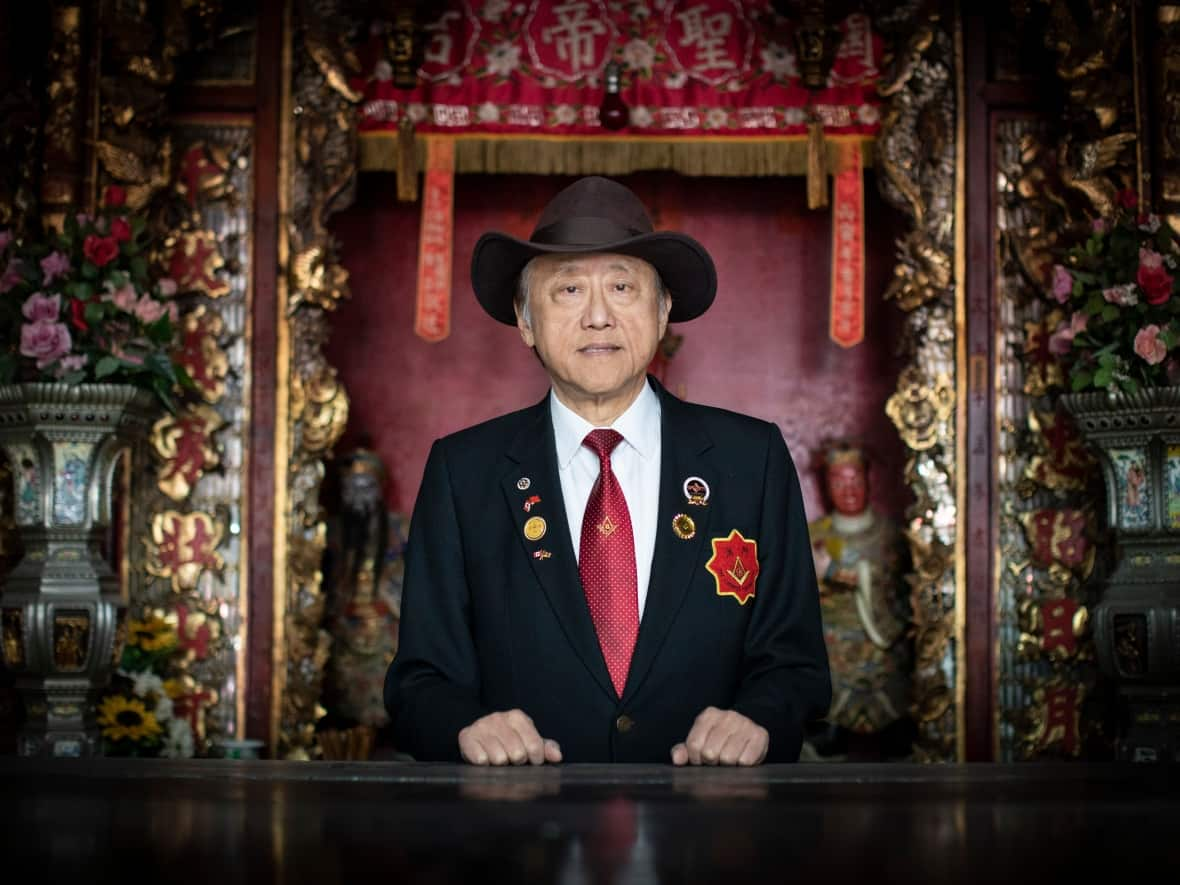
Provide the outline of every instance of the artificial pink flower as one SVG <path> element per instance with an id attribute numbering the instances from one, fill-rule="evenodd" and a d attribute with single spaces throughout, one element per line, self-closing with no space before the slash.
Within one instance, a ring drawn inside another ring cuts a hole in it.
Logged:
<path id="1" fill-rule="evenodd" d="M 157 287 L 160 294 L 165 297 L 171 297 L 175 295 L 178 289 L 176 281 L 169 277 L 163 277 L 157 283 Z"/>
<path id="2" fill-rule="evenodd" d="M 22 355 L 36 359 L 36 367 L 41 370 L 69 352 L 72 344 L 68 328 L 62 323 L 39 321 L 22 325 L 20 351 Z"/>
<path id="3" fill-rule="evenodd" d="M 1093 233 L 1100 234 L 1105 232 L 1107 228 L 1107 223 L 1105 219 L 1101 218 L 1094 218 L 1091 223 L 1092 231 Z"/>
<path id="4" fill-rule="evenodd" d="M 1150 365 L 1156 365 L 1163 361 L 1167 354 L 1167 345 L 1159 338 L 1160 328 L 1154 324 L 1149 324 L 1141 329 L 1135 336 L 1134 345 L 1134 351 Z"/>
<path id="5" fill-rule="evenodd" d="M 36 292 L 29 296 L 22 307 L 22 314 L 28 321 L 33 323 L 41 321 L 56 322 L 59 318 L 61 302 L 60 294 L 48 296 L 40 292 Z"/>
<path id="6" fill-rule="evenodd" d="M 1086 331 L 1088 324 L 1088 315 L 1082 311 L 1078 311 L 1071 315 L 1070 322 L 1070 330 L 1075 335 Z"/>
<path id="7" fill-rule="evenodd" d="M 103 301 L 113 302 L 118 309 L 130 313 L 134 311 L 138 302 L 138 296 L 134 288 L 129 282 L 113 291 L 109 291 L 102 296 Z"/>
<path id="8" fill-rule="evenodd" d="M 60 364 L 63 369 L 69 371 L 74 371 L 82 368 L 86 365 L 88 358 L 86 354 L 75 354 L 62 357 Z"/>
<path id="9" fill-rule="evenodd" d="M 1048 346 L 1049 352 L 1056 356 L 1063 356 L 1071 351 L 1074 334 L 1069 327 L 1068 324 L 1063 321 L 1049 337 Z"/>
<path id="10" fill-rule="evenodd" d="M 1124 285 L 1115 286 L 1102 290 L 1103 297 L 1108 302 L 1120 306 L 1133 306 L 1138 303 L 1138 297 L 1134 284 L 1122 284 Z"/>
<path id="11" fill-rule="evenodd" d="M 175 302 L 168 302 L 166 306 L 167 312 L 171 323 L 176 324 L 178 320 L 179 314 L 178 308 Z"/>
<path id="12" fill-rule="evenodd" d="M 1153 305 L 1162 305 L 1170 298 L 1174 279 L 1163 266 L 1163 257 L 1159 252 L 1146 248 L 1141 248 L 1139 255 L 1140 261 L 1136 279 L 1139 286 L 1144 292 L 1146 303 Z"/>
<path id="13" fill-rule="evenodd" d="M 59 251 L 54 251 L 40 261 L 40 265 L 43 275 L 43 284 L 48 285 L 58 278 L 67 274 L 71 268 L 68 256 Z"/>
<path id="14" fill-rule="evenodd" d="M 163 304 L 153 299 L 148 295 L 144 294 L 138 300 L 134 308 L 134 312 L 137 318 L 143 323 L 148 324 L 155 322 L 165 314 L 165 309 Z"/>
<path id="15" fill-rule="evenodd" d="M 1071 295 L 1073 287 L 1073 280 L 1072 276 L 1066 268 L 1059 264 L 1053 265 L 1052 292 L 1056 300 L 1060 303 L 1066 303 Z"/>

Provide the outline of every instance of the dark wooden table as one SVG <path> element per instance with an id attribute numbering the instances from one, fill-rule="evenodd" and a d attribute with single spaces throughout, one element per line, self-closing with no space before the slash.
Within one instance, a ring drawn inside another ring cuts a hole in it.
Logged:
<path id="1" fill-rule="evenodd" d="M 0 877 L 5 881 L 117 881 L 126 885 L 165 883 L 400 883 L 633 882 L 805 883 L 1032 882 L 1175 882 L 1180 875 L 1180 769 L 1166 766 L 1000 765 L 942 766 L 800 765 L 738 770 L 632 766 L 568 766 L 495 770 L 405 763 L 299 763 L 211 760 L 139 760 L 39 761 L 0 757 Z M 23 867 L 32 878 L 8 878 Z"/>

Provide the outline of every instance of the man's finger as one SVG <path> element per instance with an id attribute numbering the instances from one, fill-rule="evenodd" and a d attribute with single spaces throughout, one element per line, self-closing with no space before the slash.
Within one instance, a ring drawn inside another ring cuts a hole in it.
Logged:
<path id="1" fill-rule="evenodd" d="M 544 761 L 551 763 L 560 763 L 562 760 L 562 755 L 560 747 L 558 743 L 550 738 L 543 741 L 543 747 Z"/>
<path id="2" fill-rule="evenodd" d="M 478 765 L 488 765 L 489 758 L 480 741 L 472 735 L 468 729 L 464 729 L 459 735 L 459 743 L 461 754 L 464 760 L 471 764 Z"/>
<path id="3" fill-rule="evenodd" d="M 739 759 L 739 765 L 748 766 L 758 765 L 764 760 L 768 750 L 768 733 L 761 728 L 747 744 Z"/>
<path id="4" fill-rule="evenodd" d="M 752 738 L 752 733 L 747 728 L 740 728 L 731 733 L 721 748 L 718 759 L 719 764 L 726 766 L 732 766 L 737 764 L 745 748 Z"/>
<path id="5" fill-rule="evenodd" d="M 489 764 L 496 766 L 504 766 L 509 764 L 510 758 L 507 750 L 497 734 L 490 730 L 483 733 L 481 741 L 487 754 L 489 760 Z"/>
<path id="6" fill-rule="evenodd" d="M 514 753 L 513 758 L 513 764 L 528 764 L 539 765 L 544 763 L 544 748 L 542 739 L 530 721 L 524 725 L 516 725 L 512 733 L 514 741 L 519 743 L 524 756 L 519 758 Z"/>
<path id="7" fill-rule="evenodd" d="M 671 755 L 672 763 L 677 766 L 685 766 L 688 762 L 688 751 L 685 743 L 681 742 L 674 745 L 671 751 Z"/>
<path id="8" fill-rule="evenodd" d="M 688 762 L 692 765 L 710 764 L 703 755 L 710 735 L 715 727 L 711 717 L 702 721 L 698 720 L 691 730 L 685 742 L 688 753 Z"/>

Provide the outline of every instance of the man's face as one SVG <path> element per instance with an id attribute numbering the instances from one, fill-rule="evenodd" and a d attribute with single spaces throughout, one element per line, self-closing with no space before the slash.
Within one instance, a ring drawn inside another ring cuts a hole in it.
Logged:
<path id="1" fill-rule="evenodd" d="M 851 516 L 859 514 L 864 511 L 867 501 L 867 490 L 863 465 L 851 462 L 839 462 L 828 467 L 828 488 L 834 509 L 841 514 Z"/>
<path id="2" fill-rule="evenodd" d="M 535 346 L 562 400 L 571 406 L 588 401 L 601 402 L 637 393 L 666 328 L 670 299 L 658 295 L 656 274 L 651 265 L 641 259 L 610 253 L 543 256 L 533 262 L 529 283 L 529 323 L 518 310 L 518 327 L 526 346 Z"/>

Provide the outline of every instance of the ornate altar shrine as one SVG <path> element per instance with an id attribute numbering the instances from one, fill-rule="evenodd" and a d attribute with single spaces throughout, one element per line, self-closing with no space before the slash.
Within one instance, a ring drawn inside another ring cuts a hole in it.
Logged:
<path id="1" fill-rule="evenodd" d="M 1095 472 L 1056 398 L 1063 390 L 1060 319 L 1049 311 L 1055 250 L 1079 224 L 1106 214 L 1120 190 L 1176 226 L 1176 6 L 1011 4 L 998 24 L 972 18 L 955 4 L 871 3 L 850 12 L 833 4 L 706 0 L 697 3 L 481 2 L 394 4 L 278 2 L 253 10 L 167 0 L 156 4 L 54 3 L 46 14 L 14 9 L 0 22 L 13 62 L 1 75 L 6 93 L 0 225 L 24 231 L 95 203 L 106 184 L 120 184 L 162 237 L 159 261 L 182 290 L 182 359 L 201 399 L 144 438 L 151 468 L 127 479 L 122 572 L 131 609 L 169 624 L 175 635 L 175 706 L 193 721 L 200 753 L 222 738 L 260 737 L 277 757 L 316 758 L 327 679 L 340 646 L 324 568 L 330 514 L 319 493 L 349 428 L 350 385 L 370 396 L 333 332 L 354 328 L 370 212 L 382 200 L 404 234 L 395 249 L 412 273 L 412 293 L 399 288 L 409 347 L 472 347 L 475 333 L 463 327 L 465 213 L 490 210 L 464 189 L 465 176 L 635 174 L 677 214 L 691 203 L 656 173 L 673 170 L 721 206 L 727 178 L 737 202 L 767 212 L 767 194 L 790 195 L 800 225 L 775 231 L 785 241 L 808 228 L 823 255 L 822 360 L 867 360 L 885 388 L 865 388 L 891 438 L 889 493 L 906 545 L 910 700 L 917 760 L 1110 756 L 1119 730 L 1115 682 L 1098 670 L 1088 618 L 1117 553 L 1106 536 Z M 705 370 L 690 326 L 667 372 L 697 396 Z M 504 229 L 522 226 L 545 183 L 498 212 Z M 4 654 L 23 648 L 25 628 L 4 609 Z M 1169 640 L 1156 628 L 1132 636 L 1158 660 Z M 365 624 L 393 620 L 362 593 Z M 0 714 L 20 707 L 0 677 Z M 0 555 L 11 568 L 18 553 L 0 531 Z M 807 435 L 776 411 L 790 443 Z M 1050 88 L 1065 95 L 1064 112 L 1041 94 Z M 1152 732 L 1159 753 L 1175 746 Z M 776 192 L 759 181 L 793 182 Z"/>

